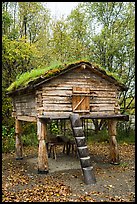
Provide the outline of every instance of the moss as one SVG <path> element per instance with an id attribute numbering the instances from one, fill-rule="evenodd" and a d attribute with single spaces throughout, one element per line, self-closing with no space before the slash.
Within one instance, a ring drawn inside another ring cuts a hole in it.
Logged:
<path id="1" fill-rule="evenodd" d="M 24 73 L 17 77 L 15 82 L 12 83 L 7 89 L 8 92 L 15 90 L 21 87 L 26 87 L 31 81 L 35 81 L 37 79 L 41 77 L 43 78 L 47 78 L 53 76 L 57 74 L 63 70 L 64 70 L 70 66 L 73 66 L 73 64 L 79 64 L 81 62 L 85 62 L 89 63 L 90 62 L 86 59 L 80 59 L 82 60 L 74 61 L 70 61 L 63 64 L 64 63 L 58 62 L 54 62 L 49 65 L 49 66 L 41 68 L 34 69 L 30 71 Z M 103 73 L 109 75 L 107 76 L 113 77 L 115 75 L 115 77 L 118 81 L 118 78 L 114 73 L 111 73 L 105 70 L 105 68 L 100 68 L 100 65 L 93 63 L 92 64 L 93 66 L 101 71 L 103 71 Z M 121 83 L 120 80 L 119 83 Z"/>
<path id="2" fill-rule="evenodd" d="M 56 64 L 53 65 L 53 64 L 48 67 L 44 68 L 34 69 L 30 71 L 26 72 L 19 76 L 18 77 L 15 82 L 14 82 L 8 87 L 7 91 L 11 91 L 20 87 L 20 86 L 22 87 L 23 85 L 23 87 L 27 86 L 29 82 L 33 81 L 41 76 L 46 77 L 51 76 L 52 72 L 55 72 L 55 70 L 58 71 L 56 70 L 62 67 L 61 64 L 58 63 Z"/>

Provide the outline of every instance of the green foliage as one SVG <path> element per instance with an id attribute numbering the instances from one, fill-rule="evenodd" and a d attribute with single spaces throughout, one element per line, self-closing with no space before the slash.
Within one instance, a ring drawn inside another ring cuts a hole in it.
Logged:
<path id="1" fill-rule="evenodd" d="M 38 146 L 38 141 L 36 132 L 31 132 L 29 130 L 27 134 L 23 134 L 22 137 L 23 146 L 33 146 L 31 145 L 35 146 Z"/>
<path id="2" fill-rule="evenodd" d="M 5 76 L 8 71 L 11 70 L 13 71 L 10 73 L 11 79 L 16 77 L 16 75 L 23 72 L 31 69 L 33 65 L 34 67 L 36 64 L 35 65 L 38 55 L 38 54 L 37 50 L 34 45 L 30 45 L 26 40 L 24 37 L 20 38 L 18 41 L 14 40 L 10 40 L 7 36 L 3 36 L 2 39 L 3 47 L 2 51 L 2 55 L 3 65 L 2 63 L 4 75 Z"/>
<path id="3" fill-rule="evenodd" d="M 38 142 L 37 135 L 36 125 L 29 123 L 25 123 L 23 124 L 22 122 L 22 132 L 21 139 L 24 147 L 25 146 L 38 146 Z M 2 126 L 2 152 L 6 152 L 6 153 L 8 152 L 15 151 L 15 139 L 16 141 L 15 134 L 15 128 L 13 127 L 12 126 L 9 130 L 9 128 L 3 125 Z"/>
<path id="4" fill-rule="evenodd" d="M 52 135 L 56 135 L 59 134 L 60 131 L 59 130 L 58 125 L 57 127 L 57 122 L 56 121 L 52 121 L 50 125 L 50 131 Z"/>
<path id="5" fill-rule="evenodd" d="M 2 128 L 2 152 L 10 152 L 15 150 L 15 129 L 13 127 L 9 129 L 7 129 L 9 128 L 3 125 Z"/>
<path id="6" fill-rule="evenodd" d="M 116 138 L 118 142 L 119 143 L 123 143 L 125 142 L 129 144 L 135 143 L 135 131 L 132 127 L 131 129 L 131 124 L 129 120 L 129 122 L 119 121 L 117 125 L 117 134 Z M 91 130 L 88 137 L 88 142 L 92 143 L 92 142 L 96 141 L 94 142 L 105 142 L 109 143 L 109 136 L 108 132 L 107 127 L 104 129 L 103 129 L 96 134 L 94 130 Z"/>
<path id="7" fill-rule="evenodd" d="M 91 130 L 88 136 L 88 142 L 92 142 L 91 143 L 95 141 L 96 142 L 109 142 L 109 138 L 107 129 L 106 128 L 100 131 L 96 134 L 94 130 Z"/>
<path id="8" fill-rule="evenodd" d="M 131 143 L 135 143 L 135 132 L 134 128 L 131 128 L 131 121 L 126 122 L 120 121 L 119 120 L 117 127 L 117 137 L 118 141 L 122 143 L 125 142 L 130 144 Z"/>
<path id="9" fill-rule="evenodd" d="M 31 145 L 35 146 L 38 146 L 37 132 L 37 128 L 36 124 L 32 123 L 24 122 L 22 122 L 22 134 L 21 139 L 22 137 L 23 146 L 33 146 Z"/>

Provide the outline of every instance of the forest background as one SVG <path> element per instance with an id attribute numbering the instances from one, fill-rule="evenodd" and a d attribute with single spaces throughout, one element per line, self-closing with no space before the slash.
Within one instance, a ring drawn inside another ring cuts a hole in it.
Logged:
<path id="1" fill-rule="evenodd" d="M 11 117 L 12 109 L 12 103 L 7 94 L 7 88 L 24 72 L 37 68 L 44 67 L 61 62 L 62 63 L 83 59 L 96 63 L 113 73 L 128 87 L 128 90 L 120 94 L 121 114 L 125 114 L 134 115 L 135 111 L 135 2 L 82 2 L 66 17 L 61 17 L 57 19 L 51 17 L 51 13 L 45 2 L 2 2 L 2 141 L 3 151 L 10 151 L 14 149 L 15 141 L 14 118 Z M 24 133 L 30 134 L 32 140 L 30 141 L 24 137 L 24 143 L 29 144 L 35 139 L 31 136 L 36 134 L 34 125 L 25 125 L 24 126 Z M 120 130 L 122 126 L 123 135 L 129 137 L 130 133 L 132 139 L 134 135 L 134 130 L 132 131 L 130 121 L 127 126 L 120 122 Z"/>

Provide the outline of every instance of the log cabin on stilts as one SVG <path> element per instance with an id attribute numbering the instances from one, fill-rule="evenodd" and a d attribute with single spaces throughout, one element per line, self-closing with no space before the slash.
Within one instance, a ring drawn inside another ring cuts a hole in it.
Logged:
<path id="1" fill-rule="evenodd" d="M 118 120 L 128 120 L 128 115 L 120 115 L 119 96 L 119 92 L 127 90 L 126 86 L 107 73 L 97 65 L 86 61 L 76 61 L 78 62 L 63 65 L 59 65 L 56 67 L 49 67 L 43 71 L 41 75 L 36 77 L 35 80 L 30 77 L 25 85 L 20 84 L 17 88 L 16 84 L 12 84 L 12 91 L 9 87 L 8 92 L 13 102 L 13 111 L 12 116 L 15 117 L 16 141 L 16 159 L 23 159 L 22 151 L 21 132 L 21 121 L 37 122 L 37 134 L 39 143 L 38 152 L 38 173 L 48 173 L 48 157 L 46 145 L 47 131 L 47 124 L 49 120 L 56 119 L 70 119 L 71 124 L 77 147 L 81 166 L 83 171 L 85 184 L 94 184 L 96 181 L 93 171 L 93 169 L 88 152 L 84 132 L 81 123 L 81 118 L 98 119 L 106 119 L 108 122 L 108 128 L 110 143 L 110 159 L 112 164 L 119 164 L 119 155 L 116 137 L 116 125 Z"/>

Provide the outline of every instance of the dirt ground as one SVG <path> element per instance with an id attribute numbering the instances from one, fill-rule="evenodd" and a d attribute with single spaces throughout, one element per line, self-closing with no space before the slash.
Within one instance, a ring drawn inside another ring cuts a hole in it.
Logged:
<path id="1" fill-rule="evenodd" d="M 109 163 L 109 143 L 95 143 L 88 146 L 93 167 L 96 178 L 96 184 L 92 185 L 87 185 L 84 183 L 83 176 L 79 160 L 76 156 L 63 154 L 61 150 L 58 148 L 57 158 L 56 162 L 53 158 L 49 158 L 49 173 L 45 175 L 46 174 L 38 174 L 37 167 L 37 147 L 24 148 L 24 156 L 23 160 L 15 160 L 15 153 L 2 155 L 2 202 L 7 202 L 77 202 L 135 202 L 135 145 L 123 144 L 119 145 L 120 165 L 113 165 Z"/>

